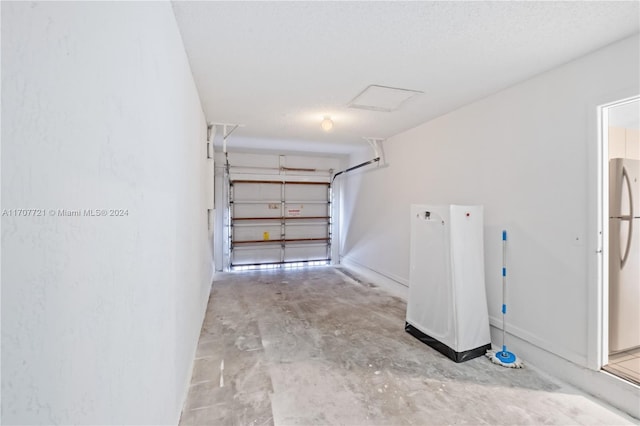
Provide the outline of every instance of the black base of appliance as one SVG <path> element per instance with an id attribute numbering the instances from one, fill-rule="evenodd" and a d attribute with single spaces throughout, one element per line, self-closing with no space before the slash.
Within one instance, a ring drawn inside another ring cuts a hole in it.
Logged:
<path id="1" fill-rule="evenodd" d="M 461 352 L 456 351 L 445 344 L 433 338 L 422 332 L 407 322 L 405 324 L 405 331 L 424 343 L 451 359 L 457 363 L 467 361 L 485 354 L 487 350 L 491 349 L 491 343 L 473 349 Z"/>

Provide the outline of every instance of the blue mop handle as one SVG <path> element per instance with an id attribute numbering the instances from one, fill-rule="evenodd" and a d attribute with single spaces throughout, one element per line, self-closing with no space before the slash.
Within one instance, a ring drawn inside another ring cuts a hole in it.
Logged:
<path id="1" fill-rule="evenodd" d="M 506 266 L 506 253 L 507 231 L 503 229 L 502 234 L 502 246 L 503 252 L 502 261 L 503 259 L 502 266 L 502 317 L 503 321 L 502 340 L 502 351 L 505 352 L 507 351 L 505 343 L 506 326 L 505 317 L 507 312 L 506 299 L 506 273 L 507 275 Z"/>

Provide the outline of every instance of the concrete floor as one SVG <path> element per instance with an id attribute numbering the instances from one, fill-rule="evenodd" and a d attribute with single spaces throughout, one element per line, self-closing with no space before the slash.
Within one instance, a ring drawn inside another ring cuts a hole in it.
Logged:
<path id="1" fill-rule="evenodd" d="M 633 419 L 530 367 L 519 370 L 500 367 L 482 357 L 458 365 L 403 331 L 406 303 L 366 283 L 358 283 L 334 268 L 326 267 L 310 269 L 223 274 L 214 282 L 195 360 L 192 382 L 180 425 L 335 425 L 403 424 L 426 425 L 455 424 L 584 424 L 595 425 L 634 424 Z"/>

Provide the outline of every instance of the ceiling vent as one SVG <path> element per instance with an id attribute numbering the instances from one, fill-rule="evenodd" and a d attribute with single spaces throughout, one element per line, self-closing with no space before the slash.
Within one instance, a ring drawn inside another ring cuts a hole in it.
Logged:
<path id="1" fill-rule="evenodd" d="M 414 96 L 423 92 L 415 90 L 397 88 L 378 85 L 370 85 L 349 102 L 347 106 L 351 108 L 385 112 L 391 112 L 396 110 L 405 102 Z"/>

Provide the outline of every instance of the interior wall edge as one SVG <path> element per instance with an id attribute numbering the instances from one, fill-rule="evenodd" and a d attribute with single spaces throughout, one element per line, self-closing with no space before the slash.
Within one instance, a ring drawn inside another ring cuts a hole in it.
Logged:
<path id="1" fill-rule="evenodd" d="M 401 299 L 406 301 L 408 297 L 408 282 L 405 280 L 400 281 L 361 263 L 347 256 L 348 257 L 341 257 L 340 265 L 348 268 L 360 275 L 372 281 L 372 283 L 378 286 L 393 295 L 401 298 Z"/>

